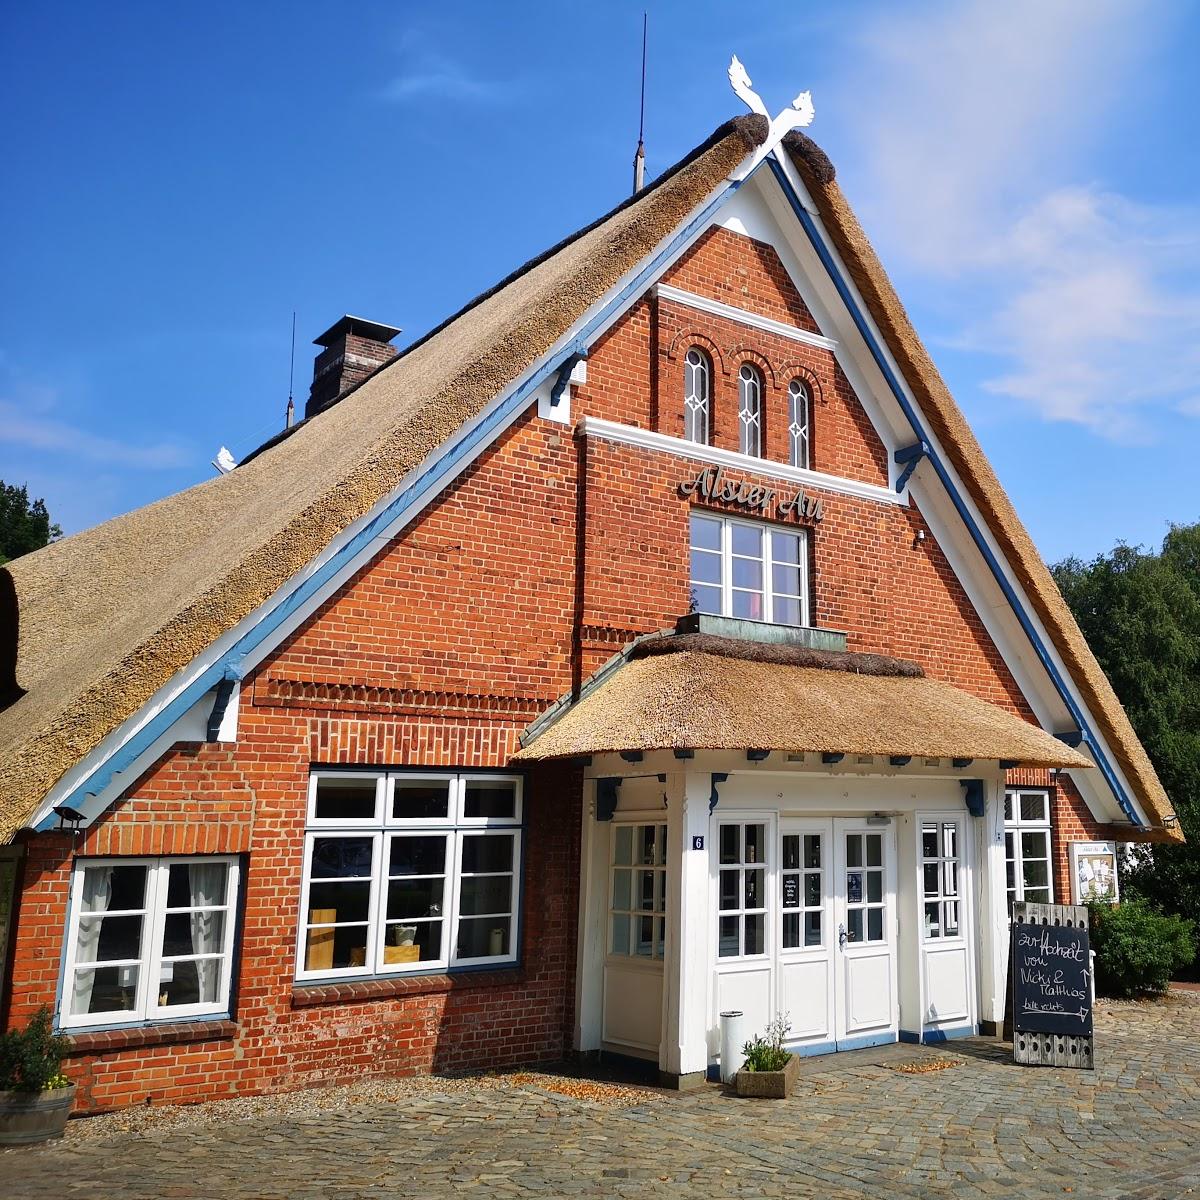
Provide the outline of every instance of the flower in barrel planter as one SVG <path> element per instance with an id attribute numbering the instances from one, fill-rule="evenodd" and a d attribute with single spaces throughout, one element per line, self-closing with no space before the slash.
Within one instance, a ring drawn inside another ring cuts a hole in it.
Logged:
<path id="1" fill-rule="evenodd" d="M 783 1043 L 791 1027 L 788 1014 L 784 1013 L 769 1022 L 763 1034 L 749 1040 L 743 1045 L 744 1064 L 734 1077 L 737 1096 L 763 1098 L 786 1098 L 793 1089 L 799 1070 L 799 1058 L 784 1048 Z"/>
<path id="2" fill-rule="evenodd" d="M 12 1030 L 0 1036 L 0 1145 L 31 1143 L 59 1136 L 63 1133 L 75 1095 L 75 1087 L 61 1072 L 61 1065 L 70 1048 L 70 1039 L 53 1033 L 49 1010 L 43 1005 L 32 1017 L 24 1030 Z"/>

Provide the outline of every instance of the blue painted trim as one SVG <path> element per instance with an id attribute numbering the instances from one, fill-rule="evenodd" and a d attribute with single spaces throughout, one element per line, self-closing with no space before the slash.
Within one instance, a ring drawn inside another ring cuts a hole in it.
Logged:
<path id="1" fill-rule="evenodd" d="M 909 1044 L 920 1044 L 921 1036 L 919 1033 L 902 1029 L 899 1032 L 898 1039 L 900 1043 Z"/>
<path id="2" fill-rule="evenodd" d="M 1145 827 L 1120 782 L 1111 763 L 1102 750 L 1080 706 L 1075 701 L 1029 616 L 941 459 L 930 444 L 928 459 L 1046 671 L 1088 745 L 1096 764 L 1124 813 L 1135 826 Z M 782 191 L 843 302 L 918 441 L 929 442 L 929 438 L 915 409 L 906 396 L 814 221 L 794 191 L 774 152 L 766 160 Z"/>
<path id="3" fill-rule="evenodd" d="M 838 1052 L 861 1049 L 888 1044 L 894 1044 L 897 1040 L 897 1035 L 889 1030 L 884 1033 L 863 1035 L 838 1041 L 836 1048 Z"/>
<path id="4" fill-rule="evenodd" d="M 612 820 L 618 801 L 619 791 L 622 781 L 622 777 L 601 777 L 596 780 L 596 821 L 601 822 L 607 822 Z"/>
<path id="5" fill-rule="evenodd" d="M 922 441 L 893 452 L 893 460 L 896 464 L 905 466 L 895 483 L 895 490 L 898 494 L 903 492 L 910 478 L 922 459 L 928 456 L 931 448 L 927 442 Z"/>
<path id="6" fill-rule="evenodd" d="M 206 741 L 210 743 L 216 742 L 237 680 L 228 677 L 222 679 L 217 686 L 213 706 L 206 725 Z"/>
<path id="7" fill-rule="evenodd" d="M 845 754 L 841 752 L 826 752 L 821 755 L 821 762 L 826 765 L 833 765 L 839 763 L 845 758 Z"/>
<path id="8" fill-rule="evenodd" d="M 799 1057 L 813 1057 L 835 1052 L 837 1048 L 836 1042 L 832 1040 L 815 1043 L 785 1044 L 785 1048 Z"/>
<path id="9" fill-rule="evenodd" d="M 569 382 L 570 376 L 577 364 L 588 357 L 588 348 L 586 344 L 577 339 L 573 344 L 570 355 L 560 368 L 550 395 L 550 404 L 552 408 L 557 406 Z"/>
<path id="10" fill-rule="evenodd" d="M 726 772 L 712 772 L 710 779 L 710 794 L 708 807 L 710 816 L 712 815 L 719 801 L 718 791 L 719 785 L 726 781 L 730 775 Z"/>
<path id="11" fill-rule="evenodd" d="M 646 263 L 612 299 L 581 328 L 575 339 L 534 371 L 472 429 L 460 430 L 443 442 L 430 466 L 313 574 L 302 581 L 216 662 L 205 670 L 79 785 L 62 801 L 93 819 L 99 812 L 90 812 L 85 796 L 94 800 L 121 771 L 125 770 L 231 670 L 240 678 L 245 658 L 269 638 L 298 609 L 354 559 L 423 492 L 448 481 L 461 461 L 489 443 L 510 418 L 527 406 L 536 391 L 581 346 L 586 347 L 614 311 L 618 311 L 646 289 L 665 264 L 711 221 L 717 211 L 743 184 L 745 179 L 731 181 L 652 258 Z M 53 828 L 53 818 L 48 816 L 37 828 L 42 831 Z"/>
<path id="12" fill-rule="evenodd" d="M 964 790 L 964 801 L 967 809 L 972 817 L 983 817 L 985 810 L 985 785 L 983 779 L 973 778 L 960 780 L 960 785 Z"/>
<path id="13" fill-rule="evenodd" d="M 921 1041 L 925 1044 L 938 1044 L 949 1041 L 978 1035 L 978 1028 L 974 1023 L 942 1029 L 935 1029 L 925 1028 Z"/>
<path id="14" fill-rule="evenodd" d="M 747 749 L 746 756 L 748 761 L 756 762 L 766 760 L 770 754 L 770 750 L 764 749 Z"/>

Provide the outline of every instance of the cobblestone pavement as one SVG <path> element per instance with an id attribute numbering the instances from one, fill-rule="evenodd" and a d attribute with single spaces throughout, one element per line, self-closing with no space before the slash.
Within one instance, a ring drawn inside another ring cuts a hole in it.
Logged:
<path id="1" fill-rule="evenodd" d="M 7 1198 L 203 1198 L 506 1197 L 865 1197 L 1120 1197 L 1155 1200 L 1200 1194 L 1200 995 L 1177 994 L 1155 1006 L 1101 1005 L 1097 1011 L 1097 1069 L 1094 1073 L 1015 1066 L 1006 1047 L 982 1038 L 938 1048 L 894 1047 L 807 1061 L 797 1092 L 786 1102 L 736 1100 L 715 1084 L 683 1095 L 653 1090 L 603 1103 L 561 1093 L 553 1077 L 518 1075 L 502 1085 L 457 1081 L 403 1091 L 389 1104 L 338 1101 L 335 1108 L 120 1129 L 119 1115 L 75 1123 L 62 1142 L 0 1153 L 0 1196 Z M 898 1070 L 903 1065 L 949 1058 L 957 1065 L 921 1072 Z"/>

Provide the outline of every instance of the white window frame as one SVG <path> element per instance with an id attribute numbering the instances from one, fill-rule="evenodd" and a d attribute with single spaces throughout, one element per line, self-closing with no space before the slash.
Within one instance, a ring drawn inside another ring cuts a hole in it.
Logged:
<path id="1" fill-rule="evenodd" d="M 739 369 L 738 385 L 739 407 L 738 413 L 739 431 L 739 452 L 752 457 L 763 457 L 763 406 L 764 380 L 761 372 L 753 363 L 745 362 Z"/>
<path id="2" fill-rule="evenodd" d="M 735 589 L 733 585 L 733 528 L 743 526 L 760 532 L 762 552 L 759 559 L 763 572 L 763 614 L 758 620 L 764 623 L 792 625 L 792 622 L 775 621 L 774 557 L 771 548 L 772 534 L 798 537 L 799 541 L 799 564 L 779 564 L 786 567 L 798 566 L 800 594 L 798 598 L 782 592 L 787 599 L 799 599 L 800 606 L 800 627 L 808 627 L 810 620 L 808 533 L 805 529 L 745 520 L 694 507 L 689 514 L 689 591 L 698 582 L 691 578 L 690 555 L 698 552 L 692 547 L 690 530 L 692 519 L 710 520 L 721 525 L 720 560 L 721 616 L 733 617 L 733 596 Z M 701 549 L 700 553 L 719 553 Z"/>
<path id="3" fill-rule="evenodd" d="M 716 915 L 714 958 L 719 965 L 770 960 L 773 955 L 773 932 L 772 909 L 775 893 L 775 865 L 773 859 L 773 822 L 765 816 L 741 814 L 734 818 L 722 818 L 715 825 L 716 847 L 713 857 L 714 883 L 713 895 Z M 738 871 L 738 907 L 725 909 L 721 907 L 720 875 L 726 871 Z M 721 920 L 735 916 L 738 921 L 738 955 L 721 954 Z M 722 830 L 727 827 L 739 828 L 739 860 L 735 863 L 721 862 Z M 762 952 L 746 954 L 746 917 L 761 916 L 763 923 Z M 762 828 L 762 861 L 748 862 L 745 856 L 745 830 L 748 825 Z M 755 907 L 745 906 L 745 878 L 747 870 L 762 870 L 761 903 Z"/>
<path id="4" fill-rule="evenodd" d="M 691 346 L 684 357 L 684 439 L 700 444 L 709 444 L 711 437 L 712 386 L 712 361 L 707 352 L 697 346 Z"/>
<path id="5" fill-rule="evenodd" d="M 1006 896 L 1011 910 L 1011 903 L 1025 901 L 1024 865 L 1025 859 L 1021 834 L 1040 832 L 1045 834 L 1048 899 L 1036 903 L 1055 903 L 1054 843 L 1051 819 L 1051 798 L 1049 790 L 1044 788 L 1018 788 L 1005 789 L 1005 808 L 1012 816 L 1005 815 L 1004 828 L 1006 838 Z M 1020 799 L 1022 795 L 1039 796 L 1043 801 L 1044 816 L 1033 820 L 1023 820 L 1021 816 Z M 1014 887 L 1010 891 L 1007 886 L 1007 871 L 1009 862 L 1012 866 Z M 1008 835 L 1010 835 L 1014 854 L 1010 857 L 1007 851 Z M 1042 861 L 1040 857 L 1032 861 Z"/>
<path id="6" fill-rule="evenodd" d="M 310 787 L 309 821 L 305 836 L 296 943 L 295 981 L 314 982 L 338 979 L 383 977 L 517 963 L 519 956 L 523 853 L 523 776 L 475 771 L 455 772 L 395 770 L 358 771 L 323 768 L 312 771 Z M 363 965 L 311 970 L 305 968 L 312 879 L 312 847 L 316 838 L 371 838 L 372 856 L 367 921 L 338 923 L 366 925 L 367 933 Z M 387 933 L 386 902 L 391 844 L 398 836 L 431 837 L 442 835 L 445 840 L 441 957 L 405 963 L 384 963 Z M 508 912 L 464 915 L 460 913 L 462 879 L 474 876 L 462 872 L 463 849 L 467 838 L 499 836 L 512 838 L 513 852 Z M 317 780 L 366 776 L 378 779 L 376 817 L 373 823 L 315 818 Z M 392 816 L 396 781 L 446 782 L 448 789 L 448 809 L 446 818 L 404 818 Z M 458 956 L 457 945 L 460 920 L 482 919 L 504 916 L 509 922 L 509 950 L 502 955 Z M 510 817 L 466 817 L 465 810 L 467 784 L 477 782 L 512 784 L 515 809 Z"/>
<path id="7" fill-rule="evenodd" d="M 782 955 L 794 955 L 825 950 L 829 930 L 827 908 L 830 864 L 827 857 L 833 852 L 833 841 L 822 828 L 781 828 L 778 838 L 779 847 L 778 886 L 779 912 L 779 950 Z M 798 840 L 798 866 L 792 867 L 785 866 L 784 842 L 792 836 Z M 804 854 L 805 840 L 811 838 L 818 839 L 819 866 L 807 867 Z M 814 943 L 808 943 L 806 937 L 807 916 L 816 913 L 819 918 L 819 939 Z M 797 917 L 798 940 L 795 946 L 786 945 L 786 929 L 788 917 Z M 787 877 L 795 877 L 797 889 L 797 906 L 785 905 Z M 807 880 L 814 876 L 818 882 L 818 903 L 810 904 L 807 900 Z"/>
<path id="8" fill-rule="evenodd" d="M 920 892 L 922 940 L 940 943 L 964 937 L 963 881 L 964 877 L 964 825 L 956 818 L 929 815 L 918 820 L 920 860 L 920 873 L 918 883 Z M 936 894 L 927 893 L 925 886 L 925 867 L 936 865 L 938 885 Z M 936 855 L 926 856 L 924 842 L 926 828 L 932 826 L 936 841 Z M 936 906 L 938 914 L 937 922 L 932 924 L 927 920 L 927 907 Z M 947 850 L 946 835 L 948 829 L 953 829 L 954 845 L 952 854 Z M 947 913 L 952 907 L 955 917 L 954 932 L 948 932 Z"/>
<path id="9" fill-rule="evenodd" d="M 184 856 L 78 857 L 73 868 L 58 1026 L 64 1029 L 111 1027 L 170 1021 L 204 1015 L 229 1015 L 240 880 L 240 862 L 236 856 L 190 855 Z M 209 956 L 221 962 L 221 982 L 215 1002 L 184 1005 L 160 1005 L 158 1001 L 164 957 L 170 963 L 195 960 L 195 955 L 162 955 L 162 942 L 168 913 L 200 911 L 200 907 L 166 908 L 170 866 L 193 864 L 226 866 L 225 903 L 203 908 L 225 912 L 224 933 L 221 949 Z M 80 918 L 85 915 L 119 916 L 125 914 L 142 916 L 141 939 L 138 958 L 99 963 L 98 967 L 138 967 L 138 979 L 133 1009 L 80 1015 L 71 1013 L 76 967 L 87 970 L 94 964 L 77 962 Z M 143 867 L 147 870 L 143 908 L 88 914 L 83 913 L 83 881 L 86 868 Z"/>
<path id="10" fill-rule="evenodd" d="M 609 856 L 609 884 L 607 914 L 607 956 L 623 962 L 663 963 L 665 955 L 665 941 L 667 869 L 667 823 L 663 821 L 640 819 L 612 821 Z M 652 937 L 651 955 L 637 954 L 635 947 L 639 944 L 635 934 L 636 922 L 642 918 L 652 918 L 652 931 L 663 930 L 662 941 Z M 653 910 L 637 907 L 638 894 L 636 884 L 639 872 L 652 872 L 654 876 L 654 896 L 657 902 Z M 618 863 L 616 858 L 618 830 L 623 828 L 632 829 L 634 851 L 633 860 L 627 864 Z M 617 870 L 627 870 L 630 876 L 629 908 L 615 908 L 615 883 Z M 653 862 L 649 863 L 636 861 L 636 848 L 640 843 L 640 831 L 648 828 L 655 829 Z M 629 936 L 626 950 L 616 950 L 613 929 L 616 917 L 624 917 L 628 926 Z"/>
<path id="11" fill-rule="evenodd" d="M 789 461 L 792 466 L 804 469 L 810 469 L 811 451 L 811 392 L 807 384 L 800 378 L 793 378 L 788 386 L 789 420 Z"/>

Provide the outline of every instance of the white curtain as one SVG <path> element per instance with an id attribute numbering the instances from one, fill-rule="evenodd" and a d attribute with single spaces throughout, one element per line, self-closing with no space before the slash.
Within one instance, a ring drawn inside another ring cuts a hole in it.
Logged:
<path id="1" fill-rule="evenodd" d="M 84 870 L 80 921 L 78 927 L 76 958 L 76 965 L 95 962 L 103 920 L 94 916 L 88 919 L 89 914 L 106 913 L 111 901 L 113 866 L 88 866 Z M 93 970 L 77 970 L 74 977 L 72 1013 L 76 1015 L 87 1014 L 90 1010 L 95 974 Z"/>
<path id="2" fill-rule="evenodd" d="M 223 887 L 226 869 L 226 864 L 194 864 L 189 864 L 190 905 L 204 906 L 222 903 Z M 223 933 L 222 911 L 206 910 L 191 913 L 191 929 L 192 951 L 196 954 L 216 954 L 222 949 Z M 206 958 L 195 961 L 198 981 L 198 1002 L 208 1003 L 216 1001 L 220 959 Z"/>

